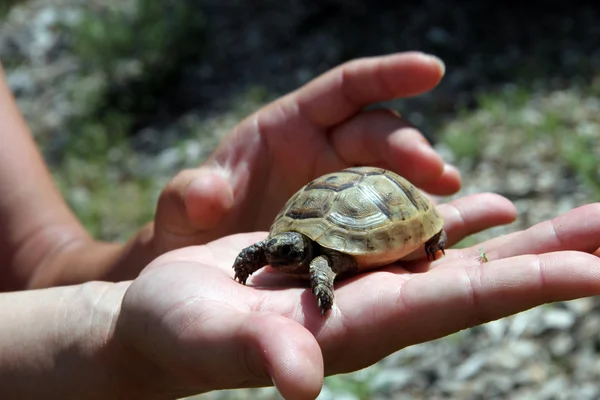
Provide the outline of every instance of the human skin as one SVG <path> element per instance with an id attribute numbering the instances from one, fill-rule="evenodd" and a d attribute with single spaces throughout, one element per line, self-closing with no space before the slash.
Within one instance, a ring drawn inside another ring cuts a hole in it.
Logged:
<path id="1" fill-rule="evenodd" d="M 231 235 L 209 243 L 169 252 L 155 260 L 132 282 L 113 283 L 99 282 L 60 288 L 10 293 L 0 296 L 0 343 L 0 389 L 10 398 L 125 398 L 170 399 L 218 389 L 275 385 L 285 399 L 314 399 L 319 394 L 324 376 L 361 369 L 406 346 L 427 341 L 546 303 L 600 294 L 600 203 L 584 206 L 530 228 L 463 249 L 449 249 L 444 256 L 431 263 L 422 257 L 343 280 L 336 284 L 336 305 L 329 316 L 322 318 L 307 282 L 294 280 L 269 268 L 255 273 L 246 287 L 233 280 L 232 261 L 242 248 L 265 237 L 265 232 Z M 505 218 L 513 212 L 512 205 L 500 196 L 478 193 L 439 207 L 445 219 L 451 244 L 485 220 L 489 223 L 488 209 L 502 210 L 494 218 Z M 480 258 L 480 247 L 485 248 L 487 263 Z"/>
<path id="2" fill-rule="evenodd" d="M 154 258 L 173 249 L 206 243 L 220 237 L 236 233 L 266 230 L 285 200 L 304 184 L 320 175 L 354 165 L 367 164 L 388 168 L 406 177 L 419 187 L 432 194 L 443 195 L 455 193 L 460 188 L 460 177 L 456 169 L 446 164 L 419 132 L 397 114 L 388 110 L 363 111 L 365 106 L 381 101 L 417 95 L 435 87 L 443 76 L 444 66 L 437 58 L 414 52 L 351 61 L 327 72 L 304 86 L 264 107 L 244 120 L 226 137 L 208 160 L 196 169 L 185 170 L 176 175 L 164 189 L 157 204 L 155 220 L 142 228 L 125 244 L 102 242 L 91 237 L 69 209 L 57 190 L 0 72 L 0 133 L 2 140 L 0 163 L 0 188 L 7 188 L 0 197 L 0 259 L 5 260 L 0 267 L 0 291 L 39 288 L 98 280 L 118 281 L 132 279 Z"/>

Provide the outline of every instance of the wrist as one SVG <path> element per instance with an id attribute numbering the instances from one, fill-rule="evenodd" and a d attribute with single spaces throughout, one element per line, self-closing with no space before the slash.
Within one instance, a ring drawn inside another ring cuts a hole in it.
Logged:
<path id="1" fill-rule="evenodd" d="M 74 354 L 78 354 L 79 362 L 73 363 L 77 377 L 72 374 L 64 379 L 74 380 L 80 383 L 73 392 L 73 398 L 97 397 L 102 398 L 137 398 L 141 396 L 147 399 L 161 398 L 157 395 L 163 386 L 159 384 L 161 374 L 155 366 L 139 353 L 131 343 L 120 334 L 118 327 L 123 299 L 131 282 L 110 283 L 102 282 L 91 282 L 77 286 L 77 290 L 72 293 L 74 307 L 70 307 L 70 311 L 65 313 L 65 326 L 75 326 L 78 332 L 64 347 Z"/>
<path id="2" fill-rule="evenodd" d="M 158 398 L 168 385 L 161 383 L 162 373 L 118 333 L 117 324 L 121 314 L 121 304 L 130 282 L 116 283 L 92 282 L 83 285 L 0 294 L 0 319 L 5 322 L 0 325 L 0 385 L 2 396 L 9 398 L 45 398 L 50 392 L 54 398 L 72 399 L 79 398 Z"/>
<path id="3" fill-rule="evenodd" d="M 3 394 L 20 398 L 42 398 L 50 393 L 59 398 L 80 398 L 95 394 L 101 398 L 106 394 L 118 393 L 123 385 L 121 371 L 114 369 L 121 364 L 113 349 L 117 343 L 114 326 L 120 312 L 120 304 L 129 283 L 113 284 L 95 282 L 83 285 L 0 294 L 0 319 L 5 322 L 0 325 L 0 386 Z"/>
<path id="4" fill-rule="evenodd" d="M 68 249 L 92 240 L 83 229 L 76 225 L 47 222 L 32 229 L 19 240 L 14 243 L 14 250 L 8 250 L 8 262 L 4 269 L 3 278 L 0 284 L 0 291 L 8 291 L 47 287 L 54 285 L 48 280 L 56 274 L 55 267 L 59 265 L 55 261 Z"/>
<path id="5" fill-rule="evenodd" d="M 70 241 L 64 241 L 53 250 L 38 266 L 29 281 L 28 288 L 41 288 L 62 285 L 72 285 L 90 281 L 99 280 L 114 282 L 135 279 L 141 270 L 157 256 L 153 244 L 153 232 L 152 225 L 148 224 L 137 232 L 126 244 L 97 241 L 86 235 L 72 236 Z"/>

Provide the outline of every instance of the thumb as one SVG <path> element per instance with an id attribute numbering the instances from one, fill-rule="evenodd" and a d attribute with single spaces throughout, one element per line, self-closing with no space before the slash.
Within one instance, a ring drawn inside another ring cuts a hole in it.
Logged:
<path id="1" fill-rule="evenodd" d="M 164 294 L 135 290 L 145 281 L 156 288 L 157 275 L 147 274 L 132 284 L 124 300 L 116 331 L 121 343 L 136 350 L 140 356 L 132 371 L 146 371 L 142 374 L 144 384 L 158 392 L 172 393 L 176 389 L 181 397 L 214 390 L 259 387 L 274 385 L 286 400 L 316 399 L 320 392 L 324 377 L 324 363 L 320 347 L 314 336 L 302 325 L 282 315 L 232 310 L 219 302 L 212 308 L 209 294 L 186 297 L 187 303 L 174 306 Z M 149 294 L 154 298 L 148 303 Z M 127 361 L 127 365 L 131 367 L 133 362 Z"/>
<path id="2" fill-rule="evenodd" d="M 319 346 L 313 335 L 301 325 L 287 318 L 273 314 L 250 314 L 241 324 L 236 338 L 243 348 L 244 356 L 239 359 L 247 361 L 249 376 L 243 378 L 249 381 L 256 377 L 266 373 L 285 400 L 306 399 L 315 399 L 320 394 L 324 377 L 323 357 Z"/>
<path id="3" fill-rule="evenodd" d="M 312 334 L 301 325 L 280 315 L 236 312 L 220 312 L 218 316 L 205 315 L 201 322 L 195 322 L 182 332 L 169 335 L 167 340 L 152 338 L 150 342 L 140 341 L 140 335 L 132 335 L 136 340 L 136 345 L 146 349 L 145 353 L 150 353 L 152 358 L 159 358 L 158 364 L 173 372 L 180 387 L 187 387 L 191 394 L 198 390 L 203 391 L 270 386 L 274 385 L 286 400 L 314 400 L 319 394 L 324 380 L 324 367 L 322 354 L 318 343 Z M 133 329 L 140 329 L 138 323 Z"/>
<path id="4" fill-rule="evenodd" d="M 193 244 L 197 244 L 213 239 L 202 240 L 203 233 L 215 228 L 233 206 L 233 189 L 227 177 L 218 170 L 203 167 L 201 168 L 184 170 L 177 174 L 166 186 L 159 197 L 155 220 L 155 234 L 160 241 L 159 246 L 164 251 Z"/>

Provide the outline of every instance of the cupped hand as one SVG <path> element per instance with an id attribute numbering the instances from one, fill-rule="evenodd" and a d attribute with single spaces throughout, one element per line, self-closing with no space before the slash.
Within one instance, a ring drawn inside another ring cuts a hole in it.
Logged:
<path id="1" fill-rule="evenodd" d="M 365 367 L 406 346 L 438 338 L 469 327 L 516 313 L 544 303 L 600 294 L 600 203 L 582 207 L 531 228 L 464 249 L 449 249 L 444 257 L 430 263 L 422 259 L 398 264 L 336 282 L 336 305 L 327 318 L 322 318 L 307 282 L 292 280 L 268 268 L 257 272 L 245 287 L 233 280 L 232 261 L 242 248 L 263 238 L 265 233 L 240 234 L 226 237 L 203 246 L 191 247 L 166 254 L 151 264 L 131 286 L 125 297 L 117 328 L 117 333 L 158 370 L 161 379 L 148 378 L 161 389 L 177 386 L 179 395 L 224 388 L 249 387 L 274 384 L 286 399 L 316 398 L 324 375 L 347 372 Z M 439 206 L 445 220 L 450 244 L 473 232 L 511 221 L 515 216 L 514 206 L 505 199 L 492 194 L 477 194 Z M 485 253 L 487 262 L 481 258 L 481 247 Z"/>
<path id="2" fill-rule="evenodd" d="M 397 98 L 417 95 L 435 88 L 444 73 L 444 66 L 437 58 L 416 52 L 355 60 L 329 71 L 298 90 L 281 98 L 245 119 L 228 135 L 206 163 L 199 168 L 182 171 L 167 185 L 159 200 L 154 230 L 155 245 L 158 253 L 190 245 L 202 244 L 226 235 L 243 232 L 267 230 L 275 215 L 292 194 L 311 180 L 323 174 L 355 165 L 372 165 L 387 168 L 404 176 L 417 186 L 432 194 L 446 195 L 456 192 L 460 186 L 460 176 L 456 169 L 446 165 L 421 134 L 399 115 L 389 110 L 363 110 L 368 105 Z"/>

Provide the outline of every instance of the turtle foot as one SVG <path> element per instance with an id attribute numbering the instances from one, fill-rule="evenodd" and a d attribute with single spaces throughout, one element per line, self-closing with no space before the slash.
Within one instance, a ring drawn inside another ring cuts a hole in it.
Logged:
<path id="1" fill-rule="evenodd" d="M 264 244 L 262 241 L 243 249 L 236 258 L 233 267 L 235 272 L 234 279 L 245 285 L 249 276 L 256 271 L 266 265 L 266 261 L 264 249 Z"/>
<path id="2" fill-rule="evenodd" d="M 312 291 L 315 295 L 317 302 L 319 308 L 322 316 L 325 316 L 332 307 L 334 303 L 334 284 L 335 274 L 330 265 L 330 261 L 328 257 L 324 255 L 321 255 L 312 260 L 310 264 L 310 278 Z"/>
<path id="3" fill-rule="evenodd" d="M 444 230 L 442 230 L 435 235 L 425 243 L 425 250 L 428 260 L 436 260 L 436 255 L 438 251 L 441 251 L 444 256 L 445 254 L 445 248 L 447 240 L 447 236 Z"/>

